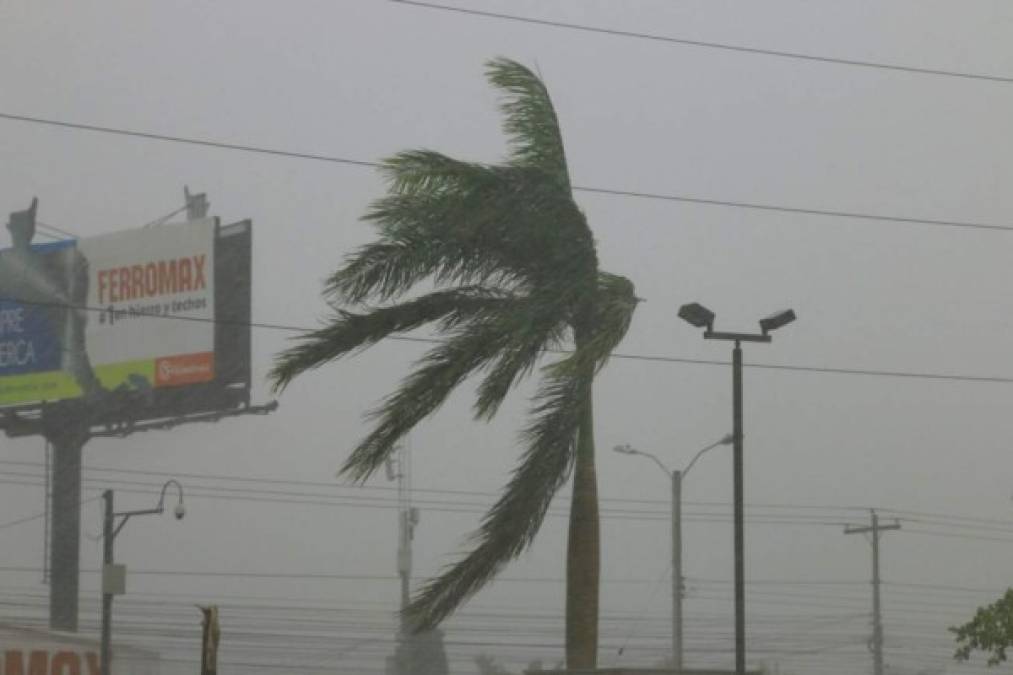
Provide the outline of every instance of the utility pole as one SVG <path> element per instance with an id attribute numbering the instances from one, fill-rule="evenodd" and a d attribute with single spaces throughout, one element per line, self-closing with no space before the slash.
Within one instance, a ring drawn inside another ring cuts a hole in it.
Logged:
<path id="1" fill-rule="evenodd" d="M 410 584 L 412 564 L 412 543 L 415 525 L 419 522 L 419 511 L 411 505 L 411 464 L 410 451 L 403 445 L 398 448 L 397 460 L 392 459 L 387 462 L 388 479 L 399 481 L 397 487 L 399 532 L 397 556 L 397 567 L 401 585 L 401 600 L 400 609 L 404 612 L 410 601 Z M 405 632 L 404 620 L 402 617 L 402 631 Z"/>
<path id="2" fill-rule="evenodd" d="M 672 615 L 673 619 L 672 632 L 672 648 L 673 668 L 677 673 L 682 673 L 684 660 L 683 653 L 683 602 L 682 544 L 681 529 L 681 494 L 682 472 L 674 469 L 671 473 L 672 481 L 672 565 L 673 569 L 672 578 Z"/>
<path id="3" fill-rule="evenodd" d="M 398 449 L 396 458 L 389 457 L 386 466 L 388 480 L 397 480 L 398 522 L 397 570 L 400 578 L 400 606 L 399 641 L 402 647 L 398 651 L 401 657 L 395 656 L 394 671 L 398 675 L 411 675 L 411 664 L 405 662 L 414 652 L 409 646 L 413 636 L 412 627 L 408 625 L 405 611 L 410 601 L 410 584 L 412 564 L 412 543 L 415 525 L 419 522 L 419 511 L 411 505 L 411 463 L 410 450 L 403 443 Z"/>
<path id="4" fill-rule="evenodd" d="M 881 612 L 880 585 L 879 536 L 882 531 L 901 529 L 900 523 L 896 521 L 887 525 L 880 525 L 877 512 L 871 509 L 871 526 L 845 526 L 844 534 L 858 534 L 871 533 L 872 555 L 873 616 L 873 631 L 871 643 L 871 649 L 874 661 L 874 675 L 883 675 L 884 668 L 883 661 L 883 630 Z"/>

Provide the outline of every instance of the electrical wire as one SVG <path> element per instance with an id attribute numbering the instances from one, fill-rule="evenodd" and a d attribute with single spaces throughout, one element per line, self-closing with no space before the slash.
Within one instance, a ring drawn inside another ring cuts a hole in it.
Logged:
<path id="1" fill-rule="evenodd" d="M 784 364 L 744 363 L 743 368 L 762 370 L 876 377 L 897 379 L 957 382 L 984 384 L 1013 384 L 1013 377 L 958 374 L 948 373 L 809 366 Z M 191 322 L 241 326 L 252 328 L 305 333 L 310 333 L 318 329 L 287 324 L 228 320 L 219 318 L 195 317 L 169 313 L 156 315 L 144 315 L 144 318 L 158 320 L 177 320 Z M 623 360 L 728 367 L 732 362 L 724 360 L 699 359 L 669 356 L 636 354 L 616 352 L 608 358 Z M 0 299 L 32 306 L 51 307 L 101 313 L 109 311 L 108 308 L 89 306 L 26 300 L 10 296 L 0 296 Z M 383 339 L 396 341 L 429 344 L 441 344 L 445 340 L 401 335 L 390 335 Z M 551 354 L 570 354 L 573 350 L 544 350 Z"/>
<path id="2" fill-rule="evenodd" d="M 4 529 L 43 518 L 48 514 L 44 511 L 32 515 L 5 522 L 0 524 L 0 529 Z M 80 502 L 82 506 L 91 502 L 98 500 L 99 496 L 87 498 Z"/>
<path id="3" fill-rule="evenodd" d="M 782 213 L 867 221 L 889 222 L 899 224 L 1006 232 L 1013 231 L 1013 225 L 1007 225 L 961 220 L 922 218 L 884 214 L 867 213 L 842 209 L 826 209 L 798 206 L 772 204 L 633 190 L 583 185 L 573 185 L 575 191 L 593 194 L 641 199 Z M 235 144 L 211 140 L 169 135 L 31 116 L 0 112 L 0 119 L 71 129 L 229 150 L 368 168 L 380 168 L 381 163 L 333 155 L 317 154 L 242 144 Z"/>
<path id="4" fill-rule="evenodd" d="M 273 502 L 273 497 L 291 497 L 299 499 L 290 503 L 343 507 L 352 506 L 395 509 L 397 502 L 393 498 L 368 494 L 372 491 L 387 493 L 394 489 L 383 486 L 353 486 L 317 481 L 292 480 L 221 474 L 208 474 L 85 466 L 85 483 L 99 483 L 106 485 L 158 488 L 165 477 L 192 479 L 198 483 L 189 485 L 189 493 L 198 498 L 217 498 L 250 495 L 250 500 Z M 839 526 L 851 516 L 847 512 L 867 511 L 869 507 L 855 506 L 796 504 L 769 504 L 760 502 L 747 504 L 751 511 L 746 520 L 762 524 Z M 993 518 L 981 518 L 935 513 L 936 519 L 929 520 L 901 515 L 900 521 L 920 526 L 906 531 L 930 533 L 953 529 L 972 533 L 972 539 L 1007 541 L 1000 537 L 978 536 L 978 533 L 1007 533 L 1013 536 L 1013 523 Z M 415 504 L 437 511 L 446 506 L 450 512 L 483 513 L 491 504 L 487 501 L 472 501 L 470 497 L 493 499 L 497 496 L 494 492 L 442 489 L 415 489 L 413 493 L 454 498 L 453 499 L 415 498 Z M 731 518 L 727 503 L 719 502 L 683 502 L 688 507 L 683 516 L 690 522 L 729 522 Z M 602 515 L 644 520 L 669 520 L 668 502 L 660 500 L 635 500 L 639 503 L 657 505 L 659 509 L 636 509 L 624 507 L 604 507 Z M 37 487 L 44 476 L 32 472 L 0 470 L 4 483 Z M 0 466 L 40 468 L 42 463 L 22 460 L 0 460 Z M 276 488 L 282 486 L 324 488 L 338 493 Z M 105 474 L 117 474 L 155 478 L 151 481 L 116 478 Z M 621 503 L 627 500 L 601 497 L 603 504 Z M 792 583 L 820 585 L 822 581 L 799 581 Z M 900 514 L 921 512 L 898 509 L 891 511 Z M 757 583 L 778 584 L 788 581 L 766 580 Z M 243 484 L 268 485 L 272 488 L 250 487 Z M 565 515 L 565 509 L 555 509 L 554 515 Z M 146 490 L 125 490 L 143 494 Z"/>
<path id="5" fill-rule="evenodd" d="M 440 4 L 418 0 L 390 0 L 398 4 L 487 18 L 628 38 L 632 38 L 708 49 L 805 61 L 899 72 L 911 74 L 947 77 L 1007 84 L 1013 83 L 1013 77 L 941 69 L 937 69 L 852 59 L 832 57 L 708 41 L 696 40 L 658 34 L 615 29 L 494 12 Z"/>

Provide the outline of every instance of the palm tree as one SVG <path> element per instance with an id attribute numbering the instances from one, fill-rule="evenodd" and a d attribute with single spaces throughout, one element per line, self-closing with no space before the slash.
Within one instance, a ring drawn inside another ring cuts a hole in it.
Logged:
<path id="1" fill-rule="evenodd" d="M 375 202 L 363 218 L 377 227 L 380 238 L 352 253 L 328 280 L 324 294 L 338 312 L 326 326 L 297 338 L 298 344 L 280 354 L 270 376 L 277 388 L 282 389 L 296 376 L 391 335 L 429 325 L 443 339 L 425 355 L 398 388 L 371 413 L 372 431 L 357 445 L 341 469 L 344 476 L 362 482 L 386 461 L 399 439 L 440 406 L 450 393 L 471 374 L 481 373 L 474 410 L 477 419 L 490 420 L 514 384 L 540 366 L 541 383 L 533 400 L 530 421 L 522 431 L 523 454 L 502 494 L 473 535 L 474 548 L 423 587 L 406 610 L 411 625 L 420 631 L 435 626 L 530 545 L 554 496 L 573 471 L 567 567 L 566 654 L 569 668 L 589 668 L 596 664 L 599 572 L 599 533 L 592 408 L 592 380 L 627 331 L 637 301 L 631 281 L 600 270 L 593 236 L 573 197 L 558 120 L 544 83 L 526 67 L 503 58 L 487 63 L 487 78 L 503 92 L 504 129 L 512 144 L 507 162 L 495 165 L 464 162 L 430 151 L 404 151 L 382 162 L 389 184 L 389 194 Z M 546 352 L 563 354 L 547 365 L 539 365 Z M 404 297 L 422 284 L 429 292 Z"/>

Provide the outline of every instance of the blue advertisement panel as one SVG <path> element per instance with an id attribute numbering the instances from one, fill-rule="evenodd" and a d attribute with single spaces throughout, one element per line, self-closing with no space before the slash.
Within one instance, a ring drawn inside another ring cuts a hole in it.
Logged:
<path id="1" fill-rule="evenodd" d="M 45 308 L 0 299 L 0 378 L 11 375 L 42 372 L 59 370 L 61 361 L 60 346 L 60 337 Z"/>

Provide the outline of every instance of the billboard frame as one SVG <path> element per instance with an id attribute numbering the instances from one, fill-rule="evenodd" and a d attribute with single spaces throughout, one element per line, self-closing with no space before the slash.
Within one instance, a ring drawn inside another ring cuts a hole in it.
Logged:
<path id="1" fill-rule="evenodd" d="M 269 412 L 263 405 L 251 410 L 252 368 L 252 221 L 248 219 L 222 226 L 218 218 L 214 218 L 214 331 L 215 377 L 208 382 L 142 390 L 109 390 L 98 403 L 81 398 L 74 398 L 0 406 L 0 428 L 8 437 L 51 436 L 53 424 L 68 423 L 86 426 L 90 435 L 123 436 L 140 427 L 165 428 L 167 419 L 182 423 L 194 415 L 202 421 L 228 415 L 240 414 L 247 409 L 254 413 Z M 178 320 L 176 314 L 150 318 L 153 322 Z M 103 308 L 87 307 L 88 312 L 102 312 Z M 159 226 L 171 229 L 172 223 Z"/>

